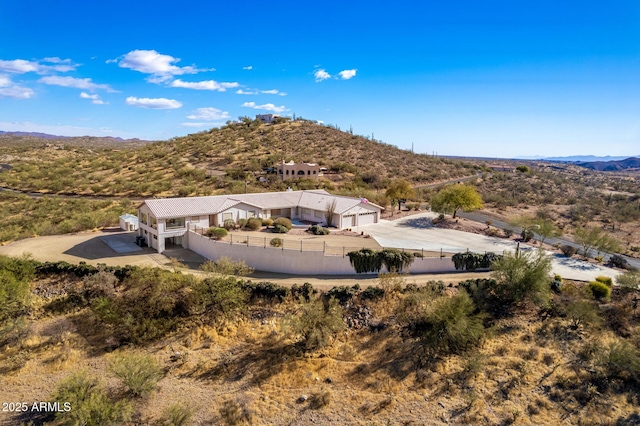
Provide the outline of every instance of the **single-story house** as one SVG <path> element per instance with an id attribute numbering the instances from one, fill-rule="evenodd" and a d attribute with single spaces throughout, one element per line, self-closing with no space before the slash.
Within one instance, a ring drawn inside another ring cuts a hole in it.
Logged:
<path id="1" fill-rule="evenodd" d="M 139 229 L 138 233 L 150 247 L 157 249 L 160 253 L 164 251 L 168 243 L 188 248 L 187 234 L 190 227 L 197 226 L 201 228 L 218 227 L 222 226 L 226 220 L 248 219 L 254 217 L 260 218 L 283 217 L 326 225 L 330 210 L 332 212 L 332 226 L 342 229 L 379 222 L 383 208 L 364 199 L 333 195 L 323 190 L 289 191 L 281 192 L 242 194 L 197 197 L 154 199 L 145 200 L 138 208 Z"/>
<path id="2" fill-rule="evenodd" d="M 121 230 L 130 231 L 134 231 L 138 230 L 138 226 L 139 220 L 138 216 L 131 214 L 124 214 L 119 217 L 119 222 Z"/>

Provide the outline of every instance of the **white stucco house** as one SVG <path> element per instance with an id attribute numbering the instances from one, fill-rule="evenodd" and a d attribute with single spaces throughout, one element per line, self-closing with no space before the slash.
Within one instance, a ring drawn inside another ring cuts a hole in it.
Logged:
<path id="1" fill-rule="evenodd" d="M 139 229 L 138 234 L 148 245 L 160 253 L 164 251 L 168 243 L 188 248 L 188 228 L 193 225 L 203 228 L 214 226 L 222 226 L 225 220 L 247 219 L 252 217 L 265 218 L 287 217 L 291 219 L 326 225 L 328 212 L 333 205 L 333 216 L 332 225 L 340 229 L 350 228 L 379 222 L 383 208 L 364 199 L 332 195 L 323 190 L 289 191 L 280 192 L 225 195 L 214 196 L 158 199 L 145 200 L 138 208 Z"/>

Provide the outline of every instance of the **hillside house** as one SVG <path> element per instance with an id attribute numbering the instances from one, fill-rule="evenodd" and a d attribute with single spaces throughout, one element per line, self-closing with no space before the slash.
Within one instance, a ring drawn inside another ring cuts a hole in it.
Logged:
<path id="1" fill-rule="evenodd" d="M 282 180 L 286 180 L 298 178 L 307 178 L 316 180 L 320 174 L 321 170 L 318 164 L 312 163 L 295 163 L 292 161 L 286 163 L 283 161 L 282 163 L 277 165 L 277 175 Z"/>
<path id="2" fill-rule="evenodd" d="M 138 208 L 139 227 L 138 234 L 148 245 L 160 253 L 164 251 L 169 243 L 188 248 L 188 231 L 195 226 L 202 228 L 219 227 L 223 225 L 225 220 L 248 219 L 254 217 L 262 218 L 285 217 L 295 220 L 326 225 L 328 212 L 333 207 L 332 225 L 340 229 L 349 228 L 379 222 L 383 208 L 364 199 L 332 195 L 323 190 L 289 191 L 269 193 L 261 193 L 145 200 Z"/>
<path id="3" fill-rule="evenodd" d="M 273 123 L 276 118 L 280 117 L 279 115 L 273 114 L 257 114 L 256 117 L 257 120 L 259 120 L 264 123 Z"/>

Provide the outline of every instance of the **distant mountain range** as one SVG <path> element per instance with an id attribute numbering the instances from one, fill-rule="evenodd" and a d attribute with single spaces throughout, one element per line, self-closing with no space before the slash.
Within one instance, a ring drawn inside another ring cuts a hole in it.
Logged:
<path id="1" fill-rule="evenodd" d="M 42 139 L 67 139 L 73 137 L 67 136 L 54 135 L 36 132 L 10 132 L 0 131 L 0 136 L 4 135 L 9 136 L 13 136 L 32 137 Z M 110 139 L 123 141 L 123 139 L 119 137 L 112 137 L 108 136 Z M 83 137 L 94 137 L 92 136 L 86 135 Z"/>
<path id="2" fill-rule="evenodd" d="M 603 161 L 581 162 L 574 163 L 579 166 L 594 170 L 601 171 L 617 171 L 635 169 L 640 169 L 640 158 L 631 157 L 622 160 L 614 161 Z"/>
<path id="3" fill-rule="evenodd" d="M 523 159 L 535 159 L 548 161 L 565 162 L 601 162 L 618 161 L 636 157 L 640 158 L 640 155 L 632 156 L 605 156 L 583 155 L 577 155 L 575 156 L 551 157 L 534 156 L 530 157 L 520 157 Z"/>

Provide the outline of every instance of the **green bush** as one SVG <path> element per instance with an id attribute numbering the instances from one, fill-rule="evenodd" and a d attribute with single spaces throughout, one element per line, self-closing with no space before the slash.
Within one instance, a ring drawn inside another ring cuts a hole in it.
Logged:
<path id="1" fill-rule="evenodd" d="M 271 230 L 271 232 L 276 233 L 287 233 L 289 230 L 289 228 L 279 224 L 274 224 L 274 226 Z"/>
<path id="2" fill-rule="evenodd" d="M 356 296 L 360 288 L 357 284 L 351 287 L 347 286 L 336 286 L 331 289 L 326 293 L 326 297 L 330 298 L 334 298 L 343 306 L 352 300 Z"/>
<path id="3" fill-rule="evenodd" d="M 18 317 L 27 313 L 30 299 L 30 282 L 35 274 L 36 264 L 33 260 L 26 257 L 19 259 L 4 256 L 0 256 L 0 324 L 9 319 Z"/>
<path id="4" fill-rule="evenodd" d="M 611 288 L 607 285 L 601 282 L 597 281 L 593 281 L 589 283 L 589 287 L 593 295 L 596 300 L 605 300 L 609 298 L 611 293 Z"/>
<path id="5" fill-rule="evenodd" d="M 185 426 L 191 424 L 191 419 L 194 413 L 194 410 L 191 406 L 178 403 L 174 403 L 164 410 L 163 414 L 160 420 L 159 424 L 163 426 Z"/>
<path id="6" fill-rule="evenodd" d="M 305 349 L 310 351 L 322 348 L 328 346 L 337 333 L 345 328 L 345 324 L 342 317 L 343 311 L 337 300 L 331 298 L 325 307 L 321 300 L 316 299 L 303 304 L 299 315 L 289 315 L 285 320 L 285 327 L 293 336 L 299 336 Z"/>
<path id="7" fill-rule="evenodd" d="M 246 305 L 246 295 L 239 281 L 233 277 L 229 276 L 221 276 L 217 277 L 211 277 L 194 284 L 193 301 L 192 313 L 197 314 L 207 314 L 215 319 L 223 317 L 230 317 L 242 311 Z"/>
<path id="8" fill-rule="evenodd" d="M 245 291 L 249 293 L 249 297 L 251 301 L 255 301 L 259 299 L 271 302 L 274 301 L 283 302 L 291 293 L 290 289 L 271 282 L 263 282 L 255 283 L 248 281 L 242 286 Z"/>
<path id="9" fill-rule="evenodd" d="M 294 299 L 300 299 L 308 302 L 311 300 L 311 296 L 317 293 L 317 290 L 313 288 L 312 284 L 306 282 L 301 286 L 296 285 L 298 284 L 293 284 L 291 288 L 291 294 Z"/>
<path id="10" fill-rule="evenodd" d="M 206 235 L 209 237 L 215 240 L 219 240 L 224 237 L 228 235 L 228 231 L 224 228 L 212 227 L 208 229 L 207 228 Z"/>
<path id="11" fill-rule="evenodd" d="M 575 246 L 567 245 L 563 245 L 559 248 L 566 257 L 571 257 L 577 253 L 577 248 L 573 247 Z"/>
<path id="12" fill-rule="evenodd" d="M 68 412 L 56 412 L 56 417 L 62 424 L 96 426 L 127 423 L 131 418 L 132 406 L 126 401 L 115 401 L 109 398 L 106 391 L 96 378 L 87 376 L 86 371 L 81 371 L 60 382 L 51 399 L 53 401 L 68 402 L 71 408 Z"/>
<path id="13" fill-rule="evenodd" d="M 227 230 L 227 231 L 235 229 L 236 225 L 234 220 L 232 219 L 226 219 L 223 224 L 223 228 Z"/>
<path id="14" fill-rule="evenodd" d="M 616 283 L 622 287 L 629 290 L 640 290 L 640 272 L 636 271 L 627 271 L 619 275 L 616 279 Z"/>
<path id="15" fill-rule="evenodd" d="M 494 262 L 503 256 L 490 252 L 482 254 L 470 252 L 463 252 L 461 253 L 457 253 L 452 256 L 452 260 L 457 271 L 458 270 L 462 270 L 473 271 L 477 269 L 486 269 L 491 267 Z"/>
<path id="16" fill-rule="evenodd" d="M 375 286 L 370 286 L 361 292 L 360 297 L 363 300 L 367 300 L 374 301 L 382 299 L 384 296 L 385 292 L 382 288 Z"/>
<path id="17" fill-rule="evenodd" d="M 247 222 L 245 226 L 248 230 L 256 231 L 262 227 L 262 220 L 258 218 L 250 218 Z"/>
<path id="18" fill-rule="evenodd" d="M 551 276 L 551 258 L 541 250 L 527 252 L 521 251 L 514 253 L 507 253 L 492 264 L 493 276 L 497 283 L 495 294 L 505 307 L 527 299 L 539 305 L 547 305 L 549 300 Z"/>
<path id="19" fill-rule="evenodd" d="M 262 226 L 264 226 L 269 227 L 273 225 L 274 221 L 270 218 L 263 218 L 262 221 Z"/>
<path id="20" fill-rule="evenodd" d="M 275 247 L 281 247 L 283 244 L 283 240 L 280 238 L 272 238 L 270 241 L 270 246 Z"/>
<path id="21" fill-rule="evenodd" d="M 534 232 L 528 229 L 524 229 L 523 231 L 522 229 L 521 235 L 522 241 L 527 242 L 529 242 L 534 236 Z"/>
<path id="22" fill-rule="evenodd" d="M 599 277 L 596 277 L 595 281 L 602 283 L 608 286 L 608 287 L 612 287 L 613 285 L 613 281 L 611 277 L 601 276 L 597 276 Z"/>
<path id="23" fill-rule="evenodd" d="M 408 268 L 415 258 L 414 254 L 396 249 L 384 249 L 380 251 L 376 251 L 365 248 L 360 250 L 347 253 L 351 263 L 356 273 L 379 272 L 384 265 L 388 272 L 400 272 L 404 269 Z"/>
<path id="24" fill-rule="evenodd" d="M 311 225 L 307 230 L 307 232 L 309 232 L 315 235 L 327 235 L 330 233 L 329 229 L 323 227 L 319 225 Z"/>
<path id="25" fill-rule="evenodd" d="M 452 353 L 458 353 L 478 344 L 483 337 L 485 330 L 483 323 L 484 315 L 475 314 L 476 307 L 466 291 L 461 291 L 453 297 L 444 296 L 436 299 L 427 310 L 418 310 L 417 316 L 409 319 L 409 326 L 419 337 L 427 349 L 435 352 Z"/>
<path id="26" fill-rule="evenodd" d="M 110 362 L 109 367 L 111 373 L 119 379 L 130 394 L 135 397 L 147 397 L 156 387 L 158 382 L 164 375 L 162 369 L 154 358 L 148 355 L 130 354 L 118 356 Z"/>
<path id="27" fill-rule="evenodd" d="M 245 227 L 247 222 L 247 219 L 241 218 L 237 220 L 237 227 L 241 229 Z"/>
<path id="28" fill-rule="evenodd" d="M 284 217 L 280 217 L 276 219 L 273 222 L 275 226 L 279 225 L 285 227 L 288 231 L 292 229 L 292 223 L 290 219 Z"/>

